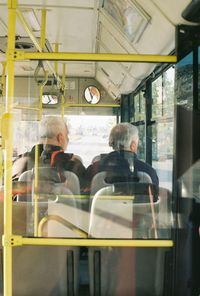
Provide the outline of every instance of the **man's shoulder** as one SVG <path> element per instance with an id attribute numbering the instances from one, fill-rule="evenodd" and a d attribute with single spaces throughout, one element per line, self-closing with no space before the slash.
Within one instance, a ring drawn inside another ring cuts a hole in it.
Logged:
<path id="1" fill-rule="evenodd" d="M 120 154 L 116 151 L 113 151 L 109 153 L 105 155 L 104 154 L 104 158 L 103 156 L 99 161 L 100 164 L 107 162 L 109 160 L 113 160 L 119 158 L 120 158 Z"/>
<path id="2" fill-rule="evenodd" d="M 153 170 L 155 169 L 149 164 L 137 158 L 136 157 L 136 161 L 135 159 L 137 165 L 142 167 L 146 167 L 150 169 L 154 169 Z"/>
<path id="3" fill-rule="evenodd" d="M 143 171 L 147 173 L 151 178 L 153 183 L 158 186 L 159 183 L 157 173 L 155 169 L 149 164 L 143 161 L 138 159 L 137 157 L 136 160 L 135 164 L 138 171 Z"/>

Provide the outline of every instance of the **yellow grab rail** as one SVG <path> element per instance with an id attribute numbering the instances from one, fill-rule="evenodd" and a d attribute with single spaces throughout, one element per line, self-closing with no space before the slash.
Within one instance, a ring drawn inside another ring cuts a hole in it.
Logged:
<path id="1" fill-rule="evenodd" d="M 128 54 L 122 54 L 100 53 L 77 53 L 55 52 L 33 52 L 17 51 L 16 49 L 14 59 L 17 60 L 52 60 L 57 61 L 55 60 L 76 61 L 92 61 L 123 62 L 137 62 L 160 63 L 175 63 L 177 62 L 177 58 L 176 56 L 160 55 Z"/>

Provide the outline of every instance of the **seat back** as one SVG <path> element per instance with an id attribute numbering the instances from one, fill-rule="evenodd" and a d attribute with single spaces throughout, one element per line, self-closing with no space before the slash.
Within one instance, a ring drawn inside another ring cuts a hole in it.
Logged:
<path id="1" fill-rule="evenodd" d="M 71 247 L 49 246 L 21 246 L 17 248 L 13 248 L 13 296 L 38 295 L 43 295 L 48 296 L 53 295 L 57 296 L 68 295 L 78 295 L 79 273 L 79 248 Z M 46 223 L 42 229 L 42 235 L 48 237 L 82 237 L 77 232 L 73 235 L 72 229 L 67 229 L 66 223 L 62 224 L 62 220 L 65 220 L 74 226 L 76 222 L 74 210 L 69 204 L 61 204 L 50 201 L 39 203 L 39 217 L 47 217 L 51 215 L 63 218 L 59 221 L 53 220 Z M 13 202 L 13 234 L 26 236 L 30 229 L 28 213 L 34 210 L 34 204 L 27 202 Z M 3 231 L 2 227 L 3 223 L 3 204 L 1 201 L 0 206 L 0 228 L 0 236 L 2 236 Z M 2 291 L 3 274 L 2 276 L 3 265 L 2 258 L 1 255 L 0 278 L 0 287 Z M 0 250 L 2 256 L 2 244 Z"/>
<path id="2" fill-rule="evenodd" d="M 91 185 L 91 196 L 94 196 L 95 193 L 102 188 L 107 186 L 111 183 L 106 182 L 107 171 L 103 171 L 98 173 L 93 177 Z M 146 173 L 144 172 L 139 172 L 141 171 L 137 172 L 137 176 L 139 180 L 139 182 L 144 183 L 152 183 L 151 177 Z"/>
<path id="3" fill-rule="evenodd" d="M 59 174 L 55 169 L 48 167 L 40 167 L 38 170 L 38 177 L 39 181 L 38 181 L 41 192 L 41 194 L 45 187 L 45 194 L 47 195 L 48 192 L 50 198 L 50 195 L 53 194 L 54 196 L 59 195 L 69 194 L 71 193 L 74 195 L 80 195 L 80 185 L 78 177 L 72 172 L 68 171 L 66 171 L 62 172 L 62 181 Z M 19 181 L 24 182 L 32 182 L 34 179 L 34 170 L 28 170 L 21 174 L 20 178 L 19 176 Z M 18 195 L 17 198 L 18 201 L 22 201 L 31 200 L 31 196 L 23 196 Z M 49 193 L 48 190 L 48 186 L 46 185 L 49 185 Z"/>
<path id="4" fill-rule="evenodd" d="M 110 185 L 99 190 L 94 196 L 91 203 L 91 208 L 89 228 L 89 236 L 101 238 L 157 238 L 157 222 L 160 203 L 160 199 L 154 199 L 154 188 L 152 184 L 144 183 L 115 183 L 117 184 Z"/>
<path id="5" fill-rule="evenodd" d="M 157 201 L 153 201 L 153 196 L 149 196 L 149 202 L 136 202 L 136 196 L 138 191 L 141 196 L 140 190 L 136 191 L 138 183 L 135 188 L 126 185 L 124 192 L 122 184 L 119 188 L 115 188 L 115 184 L 103 188 L 94 195 L 91 208 L 91 216 L 89 226 L 89 235 L 94 238 L 129 239 L 146 239 L 169 238 L 171 227 L 171 222 L 169 219 L 169 191 L 162 189 L 159 192 L 159 196 Z M 105 295 L 110 296 L 117 295 L 134 295 L 141 296 L 145 295 L 158 296 L 163 295 L 166 277 L 165 272 L 165 258 L 170 248 L 133 248 L 123 247 L 105 248 L 96 247 L 89 250 L 90 295 Z M 148 195 L 153 195 L 150 189 Z M 166 236 L 166 228 L 168 232 Z"/>

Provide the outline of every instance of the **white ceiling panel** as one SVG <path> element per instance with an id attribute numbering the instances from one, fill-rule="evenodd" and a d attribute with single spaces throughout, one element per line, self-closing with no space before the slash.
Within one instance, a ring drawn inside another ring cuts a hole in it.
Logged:
<path id="1" fill-rule="evenodd" d="M 180 23 L 186 23 L 181 17 L 181 13 L 191 0 L 142 0 L 138 1 L 126 0 L 130 3 L 137 2 L 149 17 L 149 22 L 142 35 L 137 42 L 133 43 L 123 33 L 112 19 L 110 15 L 106 13 L 105 9 L 99 7 L 99 0 L 19 0 L 19 5 L 24 8 L 29 9 L 34 8 L 39 22 L 41 17 L 41 11 L 36 9 L 47 8 L 46 38 L 54 50 L 54 43 L 59 43 L 59 51 L 68 52 L 88 52 L 117 53 L 154 54 L 169 54 L 171 50 L 175 48 L 175 26 Z M 66 75 L 76 77 L 95 77 L 108 91 L 110 95 L 114 98 L 122 93 L 133 91 L 143 78 L 154 69 L 155 65 L 142 63 L 135 64 L 131 63 L 97 63 L 69 62 L 66 67 Z M 6 36 L 8 19 L 7 15 L 7 0 L 0 0 L 0 36 Z M 30 70 L 29 64 L 26 62 L 21 63 L 16 63 L 15 69 L 17 75 L 33 75 L 34 70 Z M 17 23 L 16 31 L 16 35 L 27 36 L 25 30 Z M 0 51 L 0 61 L 5 60 L 5 55 Z M 62 74 L 62 61 L 58 67 L 60 76 Z M 35 35 L 40 37 L 40 31 Z M 33 63 L 34 67 L 37 63 Z"/>
<path id="2" fill-rule="evenodd" d="M 165 1 L 161 0 L 151 0 L 152 3 L 161 11 L 163 16 L 164 16 L 170 21 L 174 24 L 185 22 L 181 16 L 182 11 L 184 10 L 187 5 L 192 1 L 190 0 L 178 0 L 180 1 L 168 0 Z M 146 0 L 142 0 L 140 1 L 142 5 L 145 5 Z"/>
<path id="3" fill-rule="evenodd" d="M 112 81 L 110 81 L 106 75 L 99 69 L 97 69 L 96 78 L 101 85 L 106 89 L 108 93 L 113 99 L 114 100 L 120 97 L 120 93 L 118 88 L 114 85 Z"/>
<path id="4" fill-rule="evenodd" d="M 46 36 L 48 40 L 52 43 L 61 43 L 60 51 L 77 52 L 92 52 L 93 50 L 94 36 L 93 31 L 94 15 L 94 11 L 90 9 L 83 9 L 85 10 L 77 9 L 76 10 L 70 9 L 57 9 L 57 8 L 48 12 L 47 17 L 47 32 Z M 65 28 L 61 30 L 60 28 Z"/>

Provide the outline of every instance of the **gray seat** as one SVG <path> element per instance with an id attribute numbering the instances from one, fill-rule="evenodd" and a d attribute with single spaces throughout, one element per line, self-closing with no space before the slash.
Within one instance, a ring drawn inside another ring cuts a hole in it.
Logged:
<path id="1" fill-rule="evenodd" d="M 99 190 L 94 196 L 91 203 L 91 208 L 89 228 L 89 236 L 101 238 L 122 238 L 126 239 L 131 238 L 157 238 L 158 234 L 157 224 L 158 220 L 158 215 L 160 203 L 160 198 L 154 201 L 152 192 L 150 197 L 149 194 L 148 187 L 153 184 L 139 183 L 118 183 L 110 185 Z M 145 192 L 142 194 L 141 190 L 143 190 L 143 184 L 145 188 Z"/>
<path id="2" fill-rule="evenodd" d="M 152 195 L 149 199 L 149 202 L 141 203 L 135 202 L 137 192 L 133 195 L 132 186 L 124 188 L 131 188 L 130 192 L 122 191 L 123 186 L 117 191 L 114 184 L 99 190 L 92 199 L 91 214 L 89 226 L 89 236 L 93 238 L 116 239 L 147 239 L 170 238 L 172 224 L 169 207 L 170 199 L 169 191 L 161 188 L 157 202 L 153 200 Z M 119 248 L 115 247 L 110 248 L 102 247 L 104 248 L 97 247 L 89 249 L 90 295 L 102 295 L 113 296 L 117 295 L 158 296 L 163 295 L 165 274 L 165 257 L 170 248 L 133 248 L 123 247 Z M 145 187 L 150 185 L 146 183 Z"/>
<path id="3" fill-rule="evenodd" d="M 58 204 L 53 206 L 51 205 L 51 214 L 55 213 L 55 208 L 60 208 L 60 212 L 64 212 L 62 204 L 64 203 L 66 208 L 66 206 L 71 207 L 71 212 L 76 218 L 78 227 L 83 228 L 86 232 L 88 229 L 88 213 L 84 210 L 85 202 L 87 202 L 87 208 L 88 206 L 88 201 L 80 198 L 80 186 L 78 177 L 72 172 L 68 171 L 62 171 L 62 181 L 56 170 L 48 167 L 40 167 L 38 171 L 39 187 L 39 201 L 41 202 L 49 200 L 55 200 Z M 30 182 L 34 187 L 34 173 L 33 169 L 25 172 L 20 176 L 19 181 L 22 182 Z M 23 195 L 17 197 L 17 201 L 32 201 L 33 197 L 33 193 L 25 196 Z M 49 209 L 50 212 L 50 206 Z"/>
<path id="4" fill-rule="evenodd" d="M 54 169 L 47 167 L 40 167 L 38 171 L 38 178 L 40 183 L 44 182 L 43 183 L 40 187 L 43 191 L 45 187 L 45 191 L 46 195 L 47 193 L 55 195 L 62 195 L 67 194 L 80 195 L 80 185 L 78 177 L 72 172 L 68 171 L 66 171 L 62 172 L 62 179 L 64 176 L 65 180 L 64 181 L 60 179 L 58 172 Z M 34 179 L 34 170 L 28 170 L 21 174 L 20 178 L 19 176 L 19 181 L 24 182 L 32 182 Z M 22 196 L 18 195 L 17 197 L 17 201 L 20 201 L 31 200 L 30 195 L 29 197 L 25 196 Z M 48 186 L 46 185 L 49 185 L 49 193 L 48 190 Z M 42 185 L 44 184 L 45 186 Z"/>
<path id="5" fill-rule="evenodd" d="M 103 171 L 98 173 L 93 177 L 91 185 L 91 196 L 92 196 L 99 190 L 104 187 L 108 186 L 110 184 L 105 181 L 106 175 L 107 174 L 106 171 Z M 137 175 L 139 179 L 139 182 L 144 183 L 152 183 L 151 177 L 148 174 L 144 172 L 137 172 Z"/>
<path id="6" fill-rule="evenodd" d="M 13 248 L 13 296 L 29 296 L 42 295 L 49 296 L 53 295 L 57 296 L 70 295 L 78 295 L 79 275 L 79 248 L 73 247 L 45 246 L 21 246 Z M 71 206 L 67 201 L 66 204 L 52 201 L 39 203 L 39 222 L 43 218 L 53 217 L 54 219 L 49 219 L 41 229 L 41 235 L 47 237 L 72 237 L 81 238 L 80 231 L 74 232 L 74 229 L 78 229 L 80 225 L 78 223 L 77 219 L 82 213 L 75 213 L 76 209 Z M 34 206 L 32 202 L 13 202 L 13 233 L 17 235 L 27 236 L 28 235 L 33 236 L 33 223 L 32 218 L 34 210 Z M 0 215 L 1 219 L 0 224 L 0 236 L 2 236 L 3 230 L 3 203 L 0 203 Z M 1 265 L 0 270 L 0 287 L 2 291 L 2 283 L 3 279 L 2 270 L 2 260 L 0 260 Z M 74 228 L 68 228 L 68 224 L 75 226 Z M 2 244 L 0 250 L 2 256 Z"/>
<path id="7" fill-rule="evenodd" d="M 43 295 L 48 296 L 53 295 L 57 296 L 70 295 L 78 295 L 78 282 L 79 248 L 71 247 L 45 246 L 23 246 L 19 247 L 13 248 L 13 296 L 27 296 Z M 13 202 L 13 234 L 26 236 L 29 231 L 29 217 L 30 209 L 34 210 L 32 203 L 26 202 Z M 71 237 L 71 232 L 66 233 L 66 229 L 63 230 L 64 226 L 59 223 L 53 225 L 54 221 L 52 221 L 44 231 L 46 237 L 50 236 L 57 237 L 62 236 L 67 236 Z M 39 204 L 39 211 L 46 215 L 46 208 L 51 207 L 49 214 L 52 214 L 54 204 L 55 208 L 58 204 L 51 202 L 45 202 Z M 0 203 L 0 216 L 1 218 L 0 225 L 1 237 L 3 232 L 3 203 Z M 2 292 L 2 283 L 3 279 L 2 270 L 2 260 L 0 260 L 1 264 L 1 274 L 0 278 L 1 280 L 0 287 Z M 70 207 L 66 213 L 67 207 L 63 205 L 65 212 L 65 218 L 72 209 Z M 56 214 L 59 216 L 63 214 L 59 207 L 60 213 L 57 208 Z M 73 222 L 71 218 L 69 218 L 69 222 Z M 2 244 L 0 250 L 2 256 Z M 75 237 L 80 237 L 77 233 Z"/>

